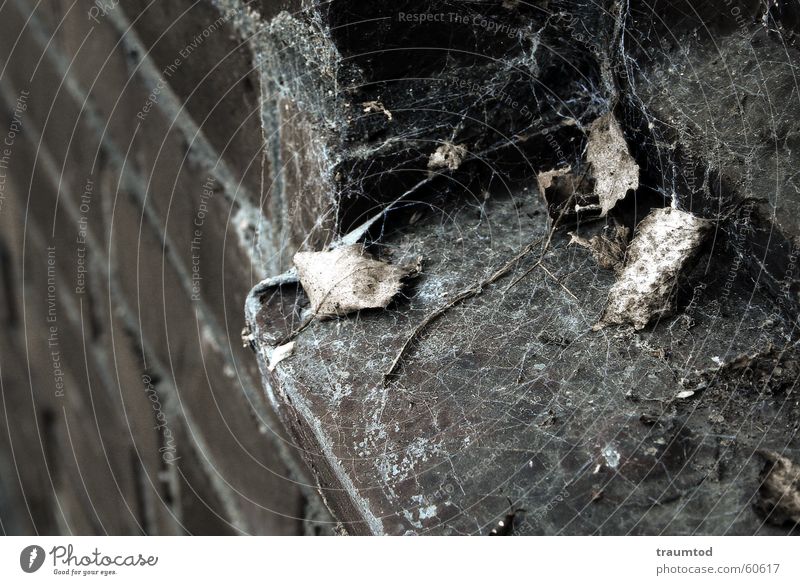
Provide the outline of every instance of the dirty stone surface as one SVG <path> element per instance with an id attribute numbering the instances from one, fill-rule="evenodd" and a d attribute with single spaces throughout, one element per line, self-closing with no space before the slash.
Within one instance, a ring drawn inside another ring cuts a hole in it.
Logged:
<path id="1" fill-rule="evenodd" d="M 267 393 L 316 478 L 323 499 L 349 534 L 487 534 L 511 510 L 522 509 L 517 534 L 785 534 L 798 530 L 759 501 L 767 451 L 800 462 L 800 406 L 797 395 L 798 359 L 788 320 L 768 295 L 755 285 L 735 254 L 715 239 L 676 286 L 676 311 L 635 332 L 631 326 L 610 326 L 594 331 L 616 276 L 598 266 L 589 249 L 570 244 L 566 230 L 558 230 L 544 251 L 551 222 L 537 190 L 520 188 L 480 198 L 449 199 L 445 210 L 435 203 L 392 214 L 365 245 L 377 257 L 399 264 L 423 257 L 422 269 L 387 309 L 367 310 L 338 319 L 312 322 L 296 335 L 293 354 L 268 371 L 268 351 L 301 324 L 309 303 L 300 286 L 290 282 L 267 291 L 248 305 L 248 318 Z M 423 320 L 458 294 L 498 270 L 530 242 L 540 242 L 502 278 L 452 308 L 421 330 L 402 357 L 396 377 L 383 377 L 401 348 Z M 599 233 L 605 220 L 569 228 L 586 238 Z"/>

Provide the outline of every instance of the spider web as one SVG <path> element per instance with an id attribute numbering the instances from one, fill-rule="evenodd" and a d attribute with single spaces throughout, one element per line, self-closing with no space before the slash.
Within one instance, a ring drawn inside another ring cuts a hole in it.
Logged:
<path id="1" fill-rule="evenodd" d="M 268 148 L 271 166 L 283 171 L 267 192 L 268 200 L 288 201 L 293 190 L 300 193 L 294 217 L 303 229 L 284 225 L 280 257 L 267 259 L 280 273 L 298 248 L 320 249 L 373 217 L 361 241 L 368 252 L 396 264 L 423 257 L 423 269 L 390 307 L 312 323 L 297 336 L 294 354 L 266 378 L 267 389 L 317 476 L 329 504 L 354 532 L 484 534 L 515 509 L 515 531 L 526 534 L 785 533 L 795 528 L 772 509 L 763 509 L 764 449 L 797 460 L 796 315 L 797 160 L 795 11 L 789 5 L 666 2 L 458 2 L 356 3 L 340 0 L 270 23 L 266 55 L 264 121 L 268 145 L 293 137 L 302 148 L 290 155 Z M 671 204 L 716 222 L 712 240 L 674 290 L 677 311 L 638 333 L 621 327 L 593 331 L 616 276 L 598 267 L 588 251 L 568 244 L 567 228 L 590 236 L 612 221 L 634 228 L 651 209 Z M 618 118 L 641 171 L 640 186 L 603 219 L 575 215 L 560 225 L 536 188 L 536 173 L 557 168 L 585 169 L 586 127 L 608 111 Z M 248 311 L 263 366 L 273 345 L 306 321 L 308 303 L 299 286 L 290 283 L 268 289 Z M 440 147 L 464 147 L 465 156 L 451 167 L 430 164 Z M 443 313 L 416 336 L 418 325 L 436 311 Z M 447 304 L 470 289 L 476 292 L 457 304 Z M 383 376 L 397 360 L 397 376 Z"/>

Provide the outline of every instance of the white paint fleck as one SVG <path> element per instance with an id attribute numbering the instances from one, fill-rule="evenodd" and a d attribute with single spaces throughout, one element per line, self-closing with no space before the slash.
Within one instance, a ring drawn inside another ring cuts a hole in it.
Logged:
<path id="1" fill-rule="evenodd" d="M 424 520 L 435 517 L 437 510 L 437 505 L 430 505 L 430 506 L 419 508 L 419 519 Z"/>
<path id="2" fill-rule="evenodd" d="M 609 467 L 616 469 L 619 464 L 620 460 L 620 456 L 618 450 L 611 444 L 607 444 L 603 449 L 602 454 L 605 460 Z"/>

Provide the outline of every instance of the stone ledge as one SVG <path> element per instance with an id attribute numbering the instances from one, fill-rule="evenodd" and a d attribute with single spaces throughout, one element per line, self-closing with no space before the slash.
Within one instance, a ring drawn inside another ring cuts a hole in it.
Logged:
<path id="1" fill-rule="evenodd" d="M 738 279 L 729 296 L 709 285 L 729 270 L 734 258 L 716 253 L 713 273 L 691 272 L 686 288 L 706 291 L 688 313 L 663 319 L 642 333 L 615 327 L 593 332 L 614 275 L 598 268 L 587 251 L 567 244 L 567 237 L 557 236 L 544 261 L 553 276 L 533 267 L 536 252 L 524 259 L 507 276 L 436 320 L 406 354 L 397 378 L 385 387 L 382 377 L 412 329 L 454 295 L 495 270 L 529 242 L 547 234 L 547 215 L 536 191 L 494 194 L 483 209 L 465 201 L 452 205 L 446 217 L 432 209 L 410 227 L 401 217 L 390 217 L 375 251 L 398 262 L 421 253 L 424 271 L 390 308 L 311 324 L 297 336 L 293 354 L 268 371 L 270 347 L 297 326 L 306 297 L 294 284 L 273 288 L 249 305 L 249 318 L 265 385 L 319 480 L 322 493 L 339 520 L 353 533 L 486 534 L 508 512 L 509 502 L 527 511 L 522 534 L 783 534 L 792 529 L 768 525 L 750 503 L 757 495 L 762 462 L 752 455 L 757 448 L 782 449 L 799 416 L 790 378 L 760 390 L 743 374 L 718 375 L 716 384 L 688 399 L 679 399 L 682 379 L 718 368 L 710 356 L 729 361 L 740 354 L 782 352 L 782 361 L 798 359 L 789 338 L 791 326 L 773 313 L 778 308 L 765 296 L 752 297 L 746 279 Z"/>

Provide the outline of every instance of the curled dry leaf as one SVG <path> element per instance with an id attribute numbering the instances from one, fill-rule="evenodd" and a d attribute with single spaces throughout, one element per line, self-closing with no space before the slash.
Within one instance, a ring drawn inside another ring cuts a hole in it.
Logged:
<path id="1" fill-rule="evenodd" d="M 364 254 L 361 245 L 355 244 L 327 251 L 313 252 L 298 252 L 293 259 L 302 286 L 310 301 L 312 309 L 316 317 L 321 318 L 343 315 L 366 308 L 385 308 L 402 286 L 401 279 L 413 271 L 412 267 L 402 267 L 376 260 Z"/>
<path id="2" fill-rule="evenodd" d="M 543 194 L 552 186 L 556 178 L 563 177 L 571 174 L 571 167 L 567 167 L 565 168 L 548 170 L 537 173 L 537 180 L 540 192 Z"/>
<path id="3" fill-rule="evenodd" d="M 609 113 L 593 121 L 589 128 L 589 135 L 587 149 L 587 161 L 592 165 L 592 171 L 595 181 L 595 195 L 599 198 L 600 215 L 604 216 L 615 206 L 617 202 L 625 197 L 628 191 L 637 189 L 639 185 L 639 167 L 631 155 L 621 129 L 613 114 Z"/>
<path id="4" fill-rule="evenodd" d="M 293 341 L 279 346 L 273 349 L 270 355 L 268 368 L 270 372 L 274 371 L 278 364 L 285 359 L 291 356 L 294 352 L 295 342 Z"/>
<path id="5" fill-rule="evenodd" d="M 762 474 L 758 506 L 768 517 L 770 522 L 780 525 L 787 523 L 800 523 L 800 465 L 796 464 L 789 459 L 769 450 L 760 452 L 768 462 Z"/>
<path id="6" fill-rule="evenodd" d="M 673 306 L 673 293 L 678 277 L 689 261 L 696 255 L 710 228 L 711 222 L 671 207 L 652 210 L 638 225 L 633 239 L 628 249 L 627 261 L 609 295 L 609 300 L 599 325 L 610 324 L 632 324 L 637 330 L 645 327 L 652 318 L 671 313 Z"/>
<path id="7" fill-rule="evenodd" d="M 619 274 L 623 268 L 628 238 L 630 230 L 626 227 L 618 225 L 605 226 L 602 234 L 596 235 L 589 239 L 584 238 L 573 232 L 568 233 L 571 237 L 570 244 L 576 244 L 589 249 L 598 264 L 602 268 L 612 270 Z"/>
<path id="8" fill-rule="evenodd" d="M 428 161 L 427 165 L 429 169 L 446 168 L 450 170 L 455 170 L 459 168 L 467 151 L 465 145 L 456 145 L 449 143 L 445 143 L 438 147 L 431 155 Z"/>

